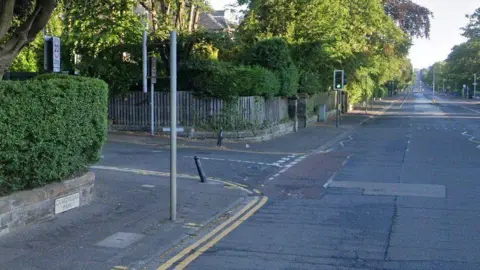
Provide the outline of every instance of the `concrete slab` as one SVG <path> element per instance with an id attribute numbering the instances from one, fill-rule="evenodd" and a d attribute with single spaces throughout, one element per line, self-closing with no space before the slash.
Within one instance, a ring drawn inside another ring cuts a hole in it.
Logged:
<path id="1" fill-rule="evenodd" d="M 417 196 L 421 197 L 446 198 L 446 189 L 444 185 L 413 184 L 395 183 L 384 183 L 364 182 L 342 181 L 333 181 L 328 187 L 363 189 L 363 195 L 390 196 Z"/>
<path id="2" fill-rule="evenodd" d="M 125 248 L 143 238 L 145 235 L 141 234 L 131 233 L 122 232 L 118 232 L 104 239 L 96 244 L 96 245 L 105 247 L 120 248 Z"/>

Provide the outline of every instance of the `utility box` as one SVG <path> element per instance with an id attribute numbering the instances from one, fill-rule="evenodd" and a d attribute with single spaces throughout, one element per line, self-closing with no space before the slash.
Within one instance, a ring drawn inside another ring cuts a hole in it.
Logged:
<path id="1" fill-rule="evenodd" d="M 327 108 L 326 104 L 320 104 L 318 108 L 319 118 L 319 122 L 324 121 L 322 122 L 326 122 L 327 120 L 327 112 L 326 108 Z"/>

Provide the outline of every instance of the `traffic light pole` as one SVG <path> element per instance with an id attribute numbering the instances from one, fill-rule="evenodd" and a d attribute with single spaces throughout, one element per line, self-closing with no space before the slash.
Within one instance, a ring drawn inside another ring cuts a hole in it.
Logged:
<path id="1" fill-rule="evenodd" d="M 477 98 L 476 97 L 476 93 L 477 79 L 476 74 L 474 74 L 474 84 L 473 84 L 474 86 L 473 99 Z"/>
<path id="2" fill-rule="evenodd" d="M 339 127 L 340 115 L 340 91 L 336 91 L 337 94 L 336 99 L 337 103 L 336 106 L 337 104 L 336 108 L 337 106 L 336 115 L 336 127 Z"/>

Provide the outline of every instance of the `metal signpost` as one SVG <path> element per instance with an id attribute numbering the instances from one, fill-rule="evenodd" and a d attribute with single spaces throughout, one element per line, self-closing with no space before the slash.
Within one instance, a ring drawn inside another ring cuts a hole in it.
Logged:
<path id="1" fill-rule="evenodd" d="M 477 79 L 476 74 L 474 74 L 474 80 L 473 87 L 474 85 L 473 99 L 476 99 L 476 93 Z"/>
<path id="2" fill-rule="evenodd" d="M 433 102 L 435 102 L 435 70 L 433 70 Z"/>
<path id="3" fill-rule="evenodd" d="M 155 129 L 154 122 L 155 124 L 154 111 L 154 103 L 155 97 L 154 84 L 156 83 L 157 75 L 157 62 L 155 57 L 151 57 L 151 67 L 150 72 L 151 70 L 150 78 L 151 86 L 150 84 L 151 90 L 150 97 L 151 95 L 151 100 L 150 105 L 151 103 L 151 135 L 154 136 L 155 134 Z"/>
<path id="4" fill-rule="evenodd" d="M 142 43 L 142 53 L 143 73 L 143 93 L 147 93 L 148 84 L 147 80 L 148 72 L 148 65 L 147 46 L 147 40 L 148 20 L 148 12 L 145 12 L 146 16 L 144 23 L 145 24 L 145 28 L 143 32 Z"/>
<path id="5" fill-rule="evenodd" d="M 171 145 L 170 150 L 171 152 L 170 169 L 170 217 L 172 221 L 176 220 L 176 165 L 176 154 L 177 149 L 176 144 L 176 139 L 177 133 L 176 128 L 177 114 L 176 116 L 177 104 L 176 100 L 177 92 L 177 40 L 176 31 L 172 31 L 170 37 L 171 44 L 170 51 L 170 78 L 171 98 L 170 102 L 171 106 L 171 131 Z"/>
<path id="6" fill-rule="evenodd" d="M 342 92 L 344 89 L 344 79 L 345 77 L 344 70 L 336 70 L 334 71 L 333 80 L 333 87 L 337 94 L 337 98 L 336 123 L 336 127 L 339 127 L 340 117 L 340 112 L 341 96 Z"/>

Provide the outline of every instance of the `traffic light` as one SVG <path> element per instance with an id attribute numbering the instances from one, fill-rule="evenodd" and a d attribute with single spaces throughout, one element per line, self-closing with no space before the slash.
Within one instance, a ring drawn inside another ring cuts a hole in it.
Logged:
<path id="1" fill-rule="evenodd" d="M 344 85 L 346 81 L 345 79 L 344 72 L 343 70 L 335 70 L 334 73 L 334 90 L 342 90 L 344 89 Z"/>

